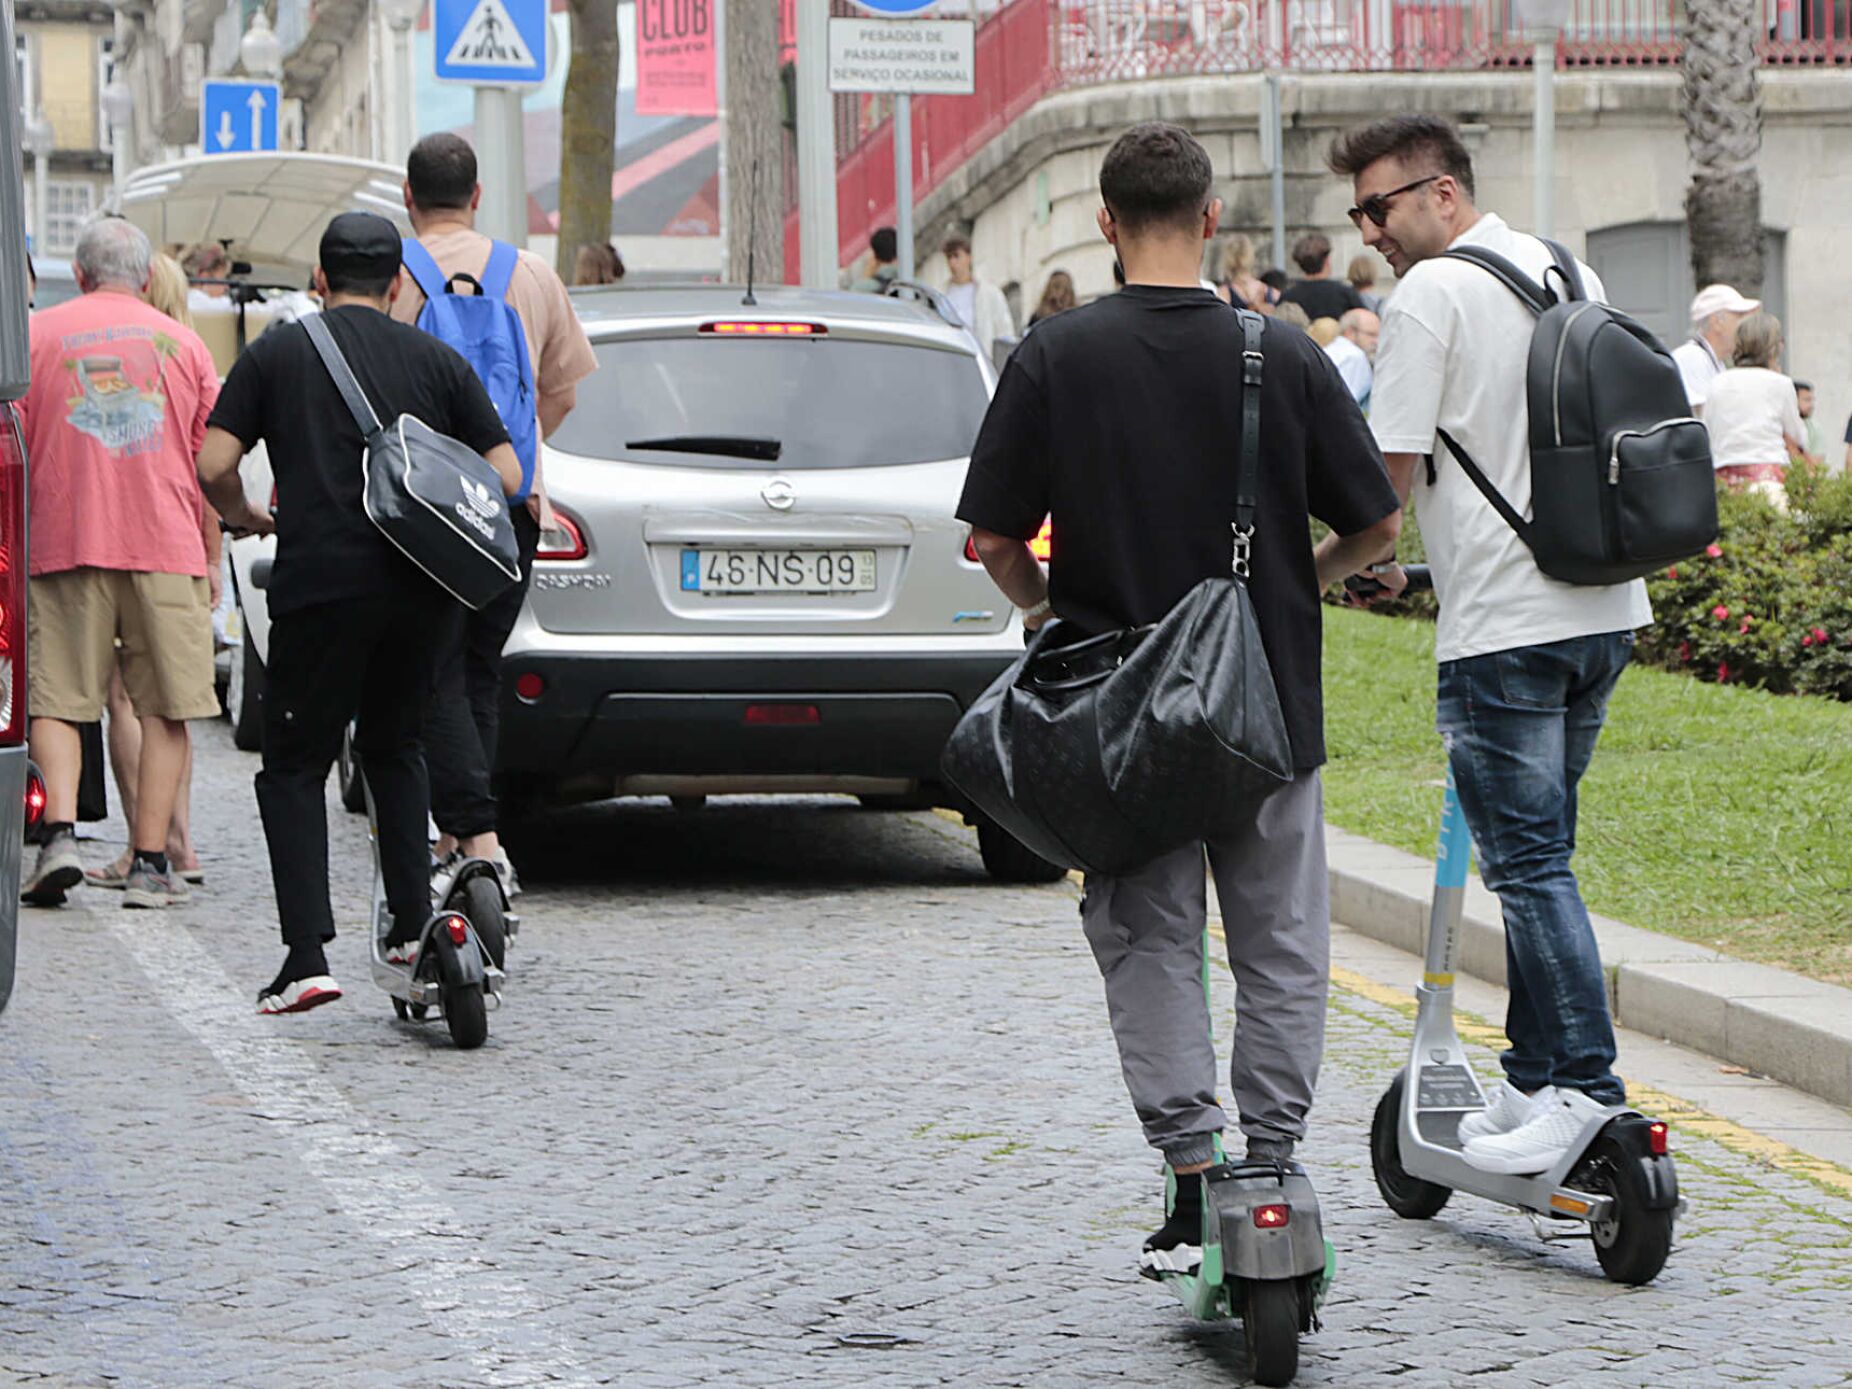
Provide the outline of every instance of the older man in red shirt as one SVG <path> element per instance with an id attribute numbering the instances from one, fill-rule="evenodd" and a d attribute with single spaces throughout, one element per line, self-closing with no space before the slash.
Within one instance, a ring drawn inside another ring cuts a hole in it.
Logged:
<path id="1" fill-rule="evenodd" d="M 125 906 L 164 907 L 186 901 L 188 893 L 163 851 L 187 747 L 186 720 L 216 715 L 207 556 L 202 534 L 203 501 L 193 463 L 219 390 L 213 359 L 197 335 L 144 302 L 152 250 L 142 231 L 112 217 L 86 227 L 73 255 L 80 297 L 36 314 L 31 321 L 31 389 L 21 405 L 33 483 L 30 501 L 29 703 L 31 753 L 46 778 L 48 837 L 21 891 L 26 902 L 55 906 L 84 878 L 72 828 L 82 754 L 77 725 L 101 718 L 118 641 L 124 682 L 144 734 Z"/>

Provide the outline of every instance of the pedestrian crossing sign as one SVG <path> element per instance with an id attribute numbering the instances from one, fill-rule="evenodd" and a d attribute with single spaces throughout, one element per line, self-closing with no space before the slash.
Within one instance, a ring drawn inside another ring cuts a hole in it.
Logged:
<path id="1" fill-rule="evenodd" d="M 436 0 L 433 17 L 435 75 L 441 80 L 481 85 L 509 86 L 538 85 L 545 79 L 548 35 L 547 0 Z"/>

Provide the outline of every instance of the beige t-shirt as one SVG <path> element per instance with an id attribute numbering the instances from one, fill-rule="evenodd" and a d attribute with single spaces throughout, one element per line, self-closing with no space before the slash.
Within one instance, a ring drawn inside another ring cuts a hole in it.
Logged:
<path id="1" fill-rule="evenodd" d="M 522 320 L 538 398 L 570 388 L 596 370 L 596 358 L 560 278 L 543 259 L 521 249 L 506 298 Z M 464 273 L 479 277 L 486 266 L 492 242 L 488 236 L 470 227 L 454 226 L 418 238 L 446 276 Z M 392 318 L 414 324 L 424 304 L 424 294 L 407 274 L 400 293 L 390 309 Z"/>

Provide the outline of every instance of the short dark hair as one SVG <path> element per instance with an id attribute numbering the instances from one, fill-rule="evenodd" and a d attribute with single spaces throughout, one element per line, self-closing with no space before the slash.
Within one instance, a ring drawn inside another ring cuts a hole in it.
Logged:
<path id="1" fill-rule="evenodd" d="M 1804 379 L 1794 378 L 1793 385 L 1797 392 L 1802 391 L 1814 391 L 1815 388 L 1812 382 Z"/>
<path id="2" fill-rule="evenodd" d="M 1285 290 L 1290 284 L 1290 278 L 1284 270 L 1276 267 L 1271 267 L 1260 273 L 1258 277 L 1262 283 L 1277 292 Z"/>
<path id="3" fill-rule="evenodd" d="M 1334 139 L 1327 153 L 1327 165 L 1337 175 L 1353 177 L 1382 158 L 1395 157 L 1411 165 L 1422 165 L 1436 173 L 1450 175 L 1471 199 L 1476 191 L 1471 157 L 1455 125 L 1441 117 L 1423 114 L 1406 114 L 1384 118 L 1346 131 Z"/>
<path id="4" fill-rule="evenodd" d="M 339 270 L 322 267 L 329 295 L 344 295 L 376 300 L 385 298 L 396 275 L 381 279 L 374 275 L 355 275 Z"/>
<path id="5" fill-rule="evenodd" d="M 407 177 L 413 205 L 422 211 L 440 209 L 466 209 L 470 206 L 478 180 L 477 158 L 469 143 L 452 132 L 439 132 L 423 138 L 412 149 L 407 159 Z"/>
<path id="6" fill-rule="evenodd" d="M 870 239 L 870 247 L 877 261 L 883 263 L 889 263 L 897 260 L 898 240 L 896 228 L 889 226 L 876 228 Z"/>
<path id="7" fill-rule="evenodd" d="M 1153 121 L 1136 125 L 1116 139 L 1102 163 L 1099 183 L 1102 200 L 1121 230 L 1135 235 L 1155 225 L 1181 230 L 1194 227 L 1209 205 L 1214 170 L 1206 151 L 1186 130 L 1174 124 Z"/>
<path id="8" fill-rule="evenodd" d="M 1331 251 L 1331 241 L 1321 233 L 1314 232 L 1302 236 L 1295 241 L 1291 253 L 1291 258 L 1305 275 L 1314 275 L 1328 263 Z"/>
<path id="9" fill-rule="evenodd" d="M 960 235 L 954 235 L 945 239 L 941 246 L 941 254 L 948 259 L 955 254 L 962 252 L 969 253 L 972 248 L 971 243 L 968 238 Z"/>

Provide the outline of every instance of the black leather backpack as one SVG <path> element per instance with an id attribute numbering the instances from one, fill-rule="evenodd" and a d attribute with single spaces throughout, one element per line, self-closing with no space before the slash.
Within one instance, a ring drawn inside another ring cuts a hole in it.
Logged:
<path id="1" fill-rule="evenodd" d="M 1718 524 L 1709 431 L 1691 415 L 1680 375 L 1668 352 L 1648 330 L 1623 314 L 1587 298 L 1578 266 L 1564 246 L 1545 240 L 1555 262 L 1541 286 L 1501 256 L 1472 245 L 1449 250 L 1446 256 L 1479 265 L 1509 287 L 1537 317 L 1527 367 L 1533 516 L 1527 521 L 1497 490 L 1463 448 L 1443 430 L 1438 437 L 1483 495 L 1530 549 L 1539 568 L 1552 578 L 1577 585 L 1609 585 L 1634 579 L 1697 552 L 1716 538 Z"/>

